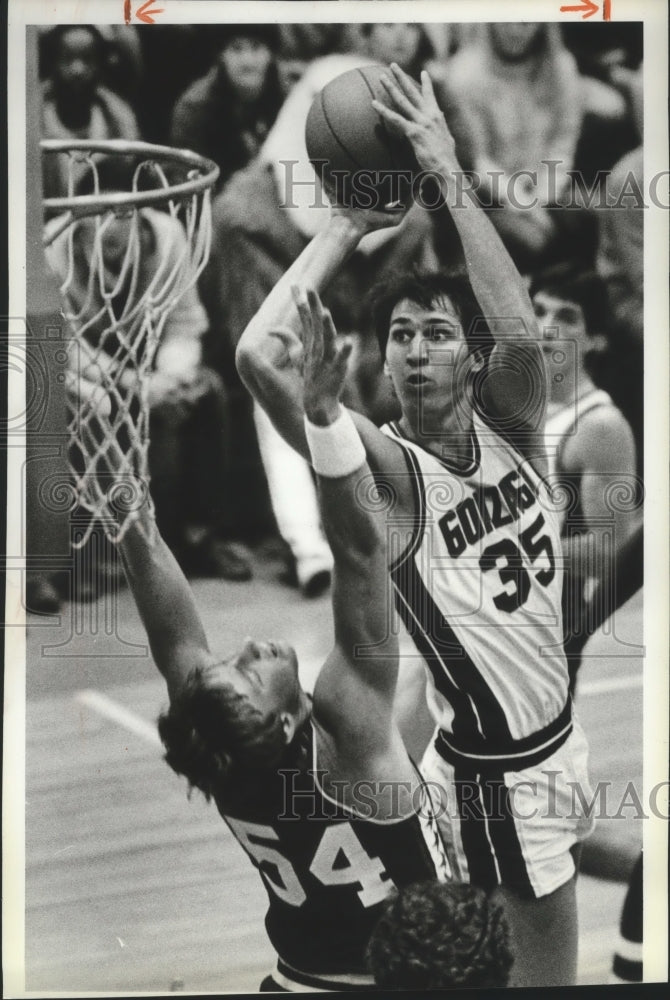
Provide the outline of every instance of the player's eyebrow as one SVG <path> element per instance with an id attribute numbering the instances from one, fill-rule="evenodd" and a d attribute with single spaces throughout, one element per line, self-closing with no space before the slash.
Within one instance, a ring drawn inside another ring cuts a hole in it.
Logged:
<path id="1" fill-rule="evenodd" d="M 429 323 L 435 325 L 442 324 L 452 326 L 458 324 L 459 320 L 456 312 L 432 312 L 421 319 L 423 323 Z M 394 317 L 391 322 L 391 326 L 405 323 L 412 324 L 416 321 L 418 317 L 414 315 L 399 314 Z"/>

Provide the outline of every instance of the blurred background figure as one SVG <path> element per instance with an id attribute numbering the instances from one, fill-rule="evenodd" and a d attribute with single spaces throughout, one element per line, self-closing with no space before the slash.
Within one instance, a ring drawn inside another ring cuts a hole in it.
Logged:
<path id="1" fill-rule="evenodd" d="M 280 80 L 283 95 L 287 96 L 291 89 L 301 78 L 306 68 L 312 60 L 331 53 L 345 50 L 347 43 L 345 35 L 347 26 L 338 24 L 321 24 L 299 23 L 299 24 L 279 24 L 280 42 L 277 60 Z"/>
<path id="2" fill-rule="evenodd" d="M 370 939 L 368 950 L 368 963 L 378 988 L 420 990 L 460 988 L 494 988 L 507 986 L 513 961 L 507 923 L 502 908 L 483 890 L 470 884 L 427 882 L 412 885 L 392 895 Z"/>
<path id="3" fill-rule="evenodd" d="M 173 111 L 170 133 L 170 144 L 182 148 L 187 148 L 213 160 L 220 167 L 219 188 L 223 187 L 233 172 L 245 166 L 257 153 L 276 117 L 283 100 L 276 58 L 280 40 L 277 26 L 258 24 L 235 24 L 211 26 L 211 44 L 215 46 L 214 61 L 207 74 L 190 85 L 177 101 Z"/>
<path id="4" fill-rule="evenodd" d="M 100 31 L 92 25 L 69 25 L 53 28 L 43 39 L 43 67 L 46 78 L 42 85 L 42 109 L 41 130 L 42 138 L 59 139 L 106 139 L 119 138 L 134 140 L 139 138 L 139 130 L 133 111 L 125 101 L 102 83 L 105 63 L 105 41 Z M 61 197 L 68 194 L 68 179 L 63 170 L 63 161 L 56 157 L 44 158 L 43 188 L 45 197 Z"/>
<path id="5" fill-rule="evenodd" d="M 561 537 L 564 561 L 563 619 L 571 692 L 574 696 L 579 657 L 570 655 L 573 645 L 583 648 L 585 623 L 583 619 L 586 597 L 597 581 L 610 579 L 616 558 L 640 520 L 642 499 L 637 486 L 635 445 L 631 428 L 606 391 L 598 383 L 598 359 L 610 324 L 605 286 L 597 274 L 571 265 L 560 265 L 534 276 L 530 291 L 549 375 L 550 392 L 545 432 L 550 474 L 548 482 L 562 509 Z M 616 491 L 630 492 L 633 503 L 616 504 Z"/>
<path id="6" fill-rule="evenodd" d="M 609 70 L 609 78 L 619 90 L 627 104 L 635 128 L 636 146 L 613 165 L 608 184 L 610 208 L 604 207 L 597 211 L 599 240 L 596 266 L 606 285 L 613 320 L 606 357 L 602 359 L 603 379 L 608 390 L 629 421 L 635 437 L 638 459 L 638 474 L 642 476 L 644 436 L 643 372 L 644 364 L 644 236 L 643 109 L 642 68 L 631 69 L 624 65 L 617 65 Z"/>
<path id="7" fill-rule="evenodd" d="M 562 42 L 558 25 L 527 22 L 481 25 L 447 63 L 446 76 L 449 92 L 458 105 L 469 130 L 471 151 L 460 159 L 464 169 L 474 169 L 481 178 L 480 197 L 483 203 L 495 207 L 490 215 L 521 271 L 540 268 L 557 260 L 578 256 L 593 259 L 596 239 L 594 225 L 587 213 L 554 210 L 570 187 L 569 170 L 579 171 L 585 183 L 590 184 L 598 171 L 609 168 L 633 142 L 624 100 L 613 88 L 594 78 L 581 76 L 575 59 Z M 546 161 L 557 161 L 551 170 Z"/>

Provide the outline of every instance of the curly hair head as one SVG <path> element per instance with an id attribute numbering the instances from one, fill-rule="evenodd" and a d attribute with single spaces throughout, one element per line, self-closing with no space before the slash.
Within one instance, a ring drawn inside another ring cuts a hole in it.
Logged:
<path id="1" fill-rule="evenodd" d="M 158 730 L 166 751 L 165 760 L 176 773 L 187 777 L 190 786 L 198 788 L 209 800 L 217 789 L 223 788 L 228 778 L 240 770 L 264 772 L 276 765 L 286 748 L 282 724 L 278 711 L 264 714 L 250 703 L 249 699 L 227 684 L 208 685 L 204 670 L 195 669 L 180 693 L 172 699 L 169 709 L 158 718 Z"/>
<path id="2" fill-rule="evenodd" d="M 409 886 L 392 896 L 370 939 L 367 953 L 368 965 L 377 985 L 392 988 L 434 989 L 454 987 L 501 987 L 507 985 L 513 958 L 510 948 L 508 927 L 501 907 L 492 901 L 483 890 L 469 884 L 426 881 Z"/>

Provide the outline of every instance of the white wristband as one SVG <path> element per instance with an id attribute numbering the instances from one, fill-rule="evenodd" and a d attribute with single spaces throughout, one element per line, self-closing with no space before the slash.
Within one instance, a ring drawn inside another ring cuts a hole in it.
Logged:
<path id="1" fill-rule="evenodd" d="M 311 464 L 317 474 L 327 478 L 338 478 L 347 476 L 362 466 L 366 460 L 366 452 L 355 425 L 348 411 L 342 406 L 340 414 L 334 423 L 326 426 L 317 426 L 310 422 L 305 415 L 304 419 L 306 435 L 311 457 Z"/>

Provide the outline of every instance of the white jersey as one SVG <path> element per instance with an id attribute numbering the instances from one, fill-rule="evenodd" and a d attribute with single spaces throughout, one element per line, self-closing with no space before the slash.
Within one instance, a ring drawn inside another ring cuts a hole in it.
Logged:
<path id="1" fill-rule="evenodd" d="M 587 413 L 604 406 L 616 409 L 615 405 L 607 392 L 596 388 L 590 388 L 576 399 L 549 413 L 545 425 L 545 438 L 549 469 L 548 484 L 556 500 L 561 526 L 569 514 L 572 522 L 578 524 L 581 518 L 580 487 L 580 476 L 569 472 L 565 469 L 563 457 L 565 449 L 570 439 L 578 433 L 580 422 Z"/>
<path id="2" fill-rule="evenodd" d="M 472 436 L 473 459 L 468 468 L 460 469 L 406 438 L 396 422 L 381 429 L 403 449 L 414 491 L 416 516 L 410 543 L 390 566 L 398 614 L 427 665 L 434 685 L 430 700 L 447 751 L 471 763 L 508 759 L 521 765 L 565 741 L 571 729 L 567 666 L 563 651 L 561 611 L 562 567 L 559 525 L 546 488 L 538 473 L 517 450 L 475 415 Z"/>

